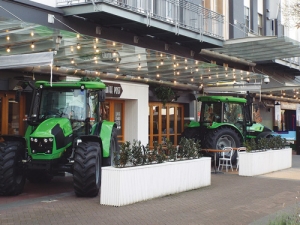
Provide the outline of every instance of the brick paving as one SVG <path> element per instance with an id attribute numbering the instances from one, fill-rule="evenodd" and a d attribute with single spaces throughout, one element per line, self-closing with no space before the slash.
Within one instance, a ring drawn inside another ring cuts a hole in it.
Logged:
<path id="1" fill-rule="evenodd" d="M 62 224 L 66 225 L 73 224 L 107 224 L 111 225 L 138 224 L 153 225 L 168 224 L 189 225 L 226 224 L 230 225 L 257 224 L 267 224 L 270 219 L 284 211 L 290 212 L 300 207 L 300 155 L 293 155 L 293 166 L 289 169 L 255 177 L 239 177 L 235 171 L 222 174 L 212 174 L 211 181 L 211 186 L 194 190 L 121 207 L 104 206 L 99 204 L 99 197 L 93 198 L 77 198 L 74 194 L 72 184 L 72 177 L 57 178 L 49 185 L 34 185 L 27 183 L 23 194 L 15 197 L 0 197 L 0 224 L 6 225 L 15 224 Z"/>

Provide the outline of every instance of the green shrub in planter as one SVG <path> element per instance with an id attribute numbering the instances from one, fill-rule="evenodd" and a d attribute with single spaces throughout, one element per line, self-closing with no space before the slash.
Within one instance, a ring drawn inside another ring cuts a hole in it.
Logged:
<path id="1" fill-rule="evenodd" d="M 133 140 L 133 143 L 131 147 L 131 157 L 129 161 L 134 165 L 134 166 L 143 164 L 144 161 L 142 145 L 141 146 L 141 141 Z"/>
<path id="2" fill-rule="evenodd" d="M 177 147 L 173 146 L 173 143 L 171 141 L 167 140 L 166 145 L 166 153 L 168 156 L 168 160 L 171 161 L 176 161 L 177 159 Z"/>
<path id="3" fill-rule="evenodd" d="M 256 143 L 255 139 L 246 140 L 244 143 L 245 148 L 246 146 L 247 152 L 249 152 L 254 150 L 258 150 L 265 151 L 269 149 L 273 149 L 273 150 L 285 148 L 286 144 L 287 146 L 286 139 L 284 138 L 279 137 L 281 136 L 272 136 L 274 137 L 264 138 L 259 138 Z"/>
<path id="4" fill-rule="evenodd" d="M 201 153 L 200 141 L 193 139 L 188 139 L 184 137 L 182 137 L 179 146 L 179 152 L 181 157 L 179 158 L 183 159 L 181 158 L 193 159 L 201 157 Z"/>

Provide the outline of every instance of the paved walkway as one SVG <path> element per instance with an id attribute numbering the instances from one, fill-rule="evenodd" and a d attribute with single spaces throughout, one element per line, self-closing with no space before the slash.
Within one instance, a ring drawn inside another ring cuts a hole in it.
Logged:
<path id="1" fill-rule="evenodd" d="M 147 224 L 152 225 L 169 224 L 188 225 L 186 224 L 220 225 L 267 224 L 270 219 L 283 212 L 291 212 L 300 208 L 300 156 L 293 154 L 293 168 L 260 176 L 252 177 L 240 177 L 234 172 L 222 174 L 212 174 L 212 185 L 208 187 L 138 203 L 126 206 L 118 207 L 104 206 L 99 204 L 99 197 L 95 198 L 79 198 L 75 197 L 72 189 L 72 177 L 67 177 L 54 179 L 50 185 L 40 186 L 37 187 L 30 184 L 26 185 L 25 192 L 21 196 L 15 197 L 0 197 L 0 224 L 65 224 L 107 224 L 111 225 L 118 224 L 122 225 Z M 42 190 L 50 193 L 46 197 L 39 194 Z M 62 193 L 58 194 L 52 188 L 62 189 Z"/>

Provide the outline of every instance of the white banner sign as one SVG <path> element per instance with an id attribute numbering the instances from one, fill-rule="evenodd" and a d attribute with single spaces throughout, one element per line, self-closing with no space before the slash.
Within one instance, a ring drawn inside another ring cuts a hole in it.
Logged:
<path id="1" fill-rule="evenodd" d="M 280 102 L 276 102 L 278 103 L 275 103 L 275 126 L 276 126 L 280 127 L 281 121 L 281 107 Z"/>
<path id="2" fill-rule="evenodd" d="M 296 113 L 296 126 L 300 126 L 300 104 L 297 104 Z"/>

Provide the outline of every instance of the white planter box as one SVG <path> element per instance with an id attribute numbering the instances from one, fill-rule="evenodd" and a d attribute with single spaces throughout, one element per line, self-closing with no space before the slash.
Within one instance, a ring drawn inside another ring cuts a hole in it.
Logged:
<path id="1" fill-rule="evenodd" d="M 100 203 L 104 205 L 119 206 L 125 205 L 154 198 L 191 190 L 210 185 L 211 183 L 211 157 L 203 157 L 199 159 L 188 160 L 149 165 L 125 168 L 103 167 L 102 172 Z"/>
<path id="2" fill-rule="evenodd" d="M 239 155 L 239 175 L 242 176 L 253 176 L 272 172 L 284 169 L 289 168 L 292 166 L 292 149 L 290 148 L 285 148 L 287 149 L 274 150 L 270 150 L 262 152 L 240 152 Z"/>

